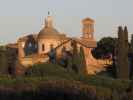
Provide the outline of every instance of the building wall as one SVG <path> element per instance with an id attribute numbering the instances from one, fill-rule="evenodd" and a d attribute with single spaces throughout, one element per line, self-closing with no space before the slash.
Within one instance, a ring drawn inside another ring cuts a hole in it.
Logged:
<path id="1" fill-rule="evenodd" d="M 38 42 L 38 53 L 41 54 L 48 53 L 50 50 L 51 45 L 53 45 L 54 48 L 61 44 L 61 41 L 57 39 L 39 39 Z M 44 48 L 43 50 L 43 46 L 44 44 Z"/>
<path id="2" fill-rule="evenodd" d="M 18 44 L 18 55 L 20 59 L 24 57 L 25 57 L 24 48 L 25 42 L 23 41 L 19 41 Z"/>
<path id="3" fill-rule="evenodd" d="M 92 63 L 93 63 L 93 59 L 94 59 L 91 52 L 92 48 L 89 48 L 83 47 L 85 56 L 86 62 L 86 64 L 89 68 L 89 64 Z"/>

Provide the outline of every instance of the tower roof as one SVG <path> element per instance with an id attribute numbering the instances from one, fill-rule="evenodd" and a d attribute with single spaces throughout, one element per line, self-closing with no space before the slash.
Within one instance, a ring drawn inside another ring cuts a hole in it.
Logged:
<path id="1" fill-rule="evenodd" d="M 88 17 L 84 19 L 83 18 L 82 23 L 94 23 L 94 20 Z"/>

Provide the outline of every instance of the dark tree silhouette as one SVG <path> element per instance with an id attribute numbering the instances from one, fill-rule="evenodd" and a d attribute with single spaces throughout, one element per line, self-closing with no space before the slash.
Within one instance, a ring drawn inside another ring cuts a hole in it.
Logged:
<path id="1" fill-rule="evenodd" d="M 104 58 L 108 56 L 113 54 L 115 46 L 117 43 L 117 39 L 115 38 L 109 37 L 105 37 L 103 38 L 99 41 L 97 43 L 97 47 L 92 50 L 92 53 L 95 58 L 99 59 Z"/>
<path id="2" fill-rule="evenodd" d="M 72 63 L 72 68 L 77 74 L 79 71 L 79 61 L 78 60 L 79 56 L 77 46 L 76 40 L 75 42 L 73 39 L 72 44 L 73 50 Z"/>
<path id="3" fill-rule="evenodd" d="M 128 41 L 128 34 L 127 27 L 124 28 L 124 31 L 121 26 L 118 28 L 118 46 L 116 47 L 118 47 L 117 62 L 118 66 L 117 64 L 117 74 L 118 78 L 125 79 L 129 79 L 129 73 L 128 58 L 128 44 L 129 46 Z"/>
<path id="4" fill-rule="evenodd" d="M 85 74 L 89 74 L 87 73 L 86 64 L 85 56 L 84 52 L 83 47 L 80 47 L 80 51 L 79 56 L 80 54 L 79 58 L 80 58 L 79 64 L 80 62 L 80 69 L 81 73 L 87 75 Z"/>
<path id="5" fill-rule="evenodd" d="M 54 46 L 52 44 L 51 47 L 49 54 L 48 52 L 49 60 L 50 62 L 54 64 L 56 63 L 56 49 L 52 47 Z"/>

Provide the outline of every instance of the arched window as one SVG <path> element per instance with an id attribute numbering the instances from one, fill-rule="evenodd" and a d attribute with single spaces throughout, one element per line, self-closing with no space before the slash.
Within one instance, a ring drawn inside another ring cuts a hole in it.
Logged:
<path id="1" fill-rule="evenodd" d="M 45 51 L 45 46 L 46 45 L 42 44 L 42 51 Z"/>
<path id="2" fill-rule="evenodd" d="M 30 49 L 32 47 L 32 43 L 30 42 L 28 46 L 29 46 Z"/>

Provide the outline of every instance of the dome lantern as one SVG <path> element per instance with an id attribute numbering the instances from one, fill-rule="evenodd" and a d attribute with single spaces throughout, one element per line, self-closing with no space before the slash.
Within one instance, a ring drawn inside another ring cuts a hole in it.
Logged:
<path id="1" fill-rule="evenodd" d="M 48 15 L 46 19 L 45 20 L 45 27 L 48 28 L 52 28 L 53 26 L 53 19 L 51 15 L 50 17 L 50 12 L 48 12 Z"/>

